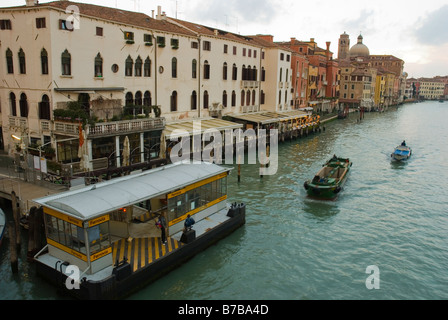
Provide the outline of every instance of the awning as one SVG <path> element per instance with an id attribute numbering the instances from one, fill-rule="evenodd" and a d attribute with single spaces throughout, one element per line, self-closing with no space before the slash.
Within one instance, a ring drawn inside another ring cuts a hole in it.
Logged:
<path id="1" fill-rule="evenodd" d="M 243 128 L 243 125 L 236 123 L 220 119 L 211 118 L 207 119 L 202 119 L 183 121 L 167 123 L 165 127 L 164 132 L 166 140 L 170 140 L 172 138 L 180 137 L 182 134 L 176 134 L 175 130 L 183 131 L 184 132 L 188 132 L 190 136 L 194 134 L 203 133 L 208 129 L 215 129 L 221 132 L 229 129 L 232 130 Z M 194 133 L 194 130 L 199 131 Z"/>
<path id="2" fill-rule="evenodd" d="M 113 211 L 153 198 L 172 192 L 201 181 L 229 171 L 229 169 L 214 164 L 204 163 L 199 164 L 181 163 L 177 163 L 141 173 L 127 176 L 80 189 L 46 197 L 34 200 L 32 200 L 42 206 L 85 221 L 102 216 Z"/>
<path id="3" fill-rule="evenodd" d="M 277 122 L 292 120 L 300 118 L 307 117 L 310 113 L 298 110 L 293 111 L 277 112 L 261 112 L 246 114 L 238 114 L 234 115 L 230 114 L 229 116 L 235 119 L 259 124 L 264 125 L 264 124 L 279 123 Z"/>

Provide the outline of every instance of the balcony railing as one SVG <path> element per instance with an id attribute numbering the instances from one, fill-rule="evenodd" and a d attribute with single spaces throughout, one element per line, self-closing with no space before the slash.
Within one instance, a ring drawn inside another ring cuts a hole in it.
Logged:
<path id="1" fill-rule="evenodd" d="M 28 119 L 26 118 L 21 117 L 9 116 L 9 125 L 12 127 L 20 128 L 24 129 L 28 127 Z"/>
<path id="2" fill-rule="evenodd" d="M 99 123 L 92 126 L 88 126 L 86 133 L 88 137 L 107 136 L 121 134 L 125 133 L 140 132 L 151 130 L 163 129 L 165 126 L 165 118 L 147 118 L 143 119 L 124 121 L 111 122 L 103 123 Z"/>
<path id="3" fill-rule="evenodd" d="M 253 88 L 258 88 L 259 86 L 259 85 L 258 81 L 252 81 L 245 80 L 241 81 L 241 87 L 242 89 Z"/>

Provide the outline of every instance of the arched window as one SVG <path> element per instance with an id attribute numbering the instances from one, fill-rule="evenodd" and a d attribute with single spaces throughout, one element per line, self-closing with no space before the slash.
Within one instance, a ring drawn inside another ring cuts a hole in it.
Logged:
<path id="1" fill-rule="evenodd" d="M 195 79 L 197 78 L 197 61 L 198 60 L 194 59 L 192 61 L 192 78 Z"/>
<path id="2" fill-rule="evenodd" d="M 21 47 L 18 54 L 19 62 L 19 66 L 20 74 L 26 74 L 26 61 L 25 54 L 22 48 Z"/>
<path id="3" fill-rule="evenodd" d="M 62 75 L 70 76 L 71 74 L 71 55 L 68 51 L 67 49 L 62 53 L 61 57 L 62 73 Z"/>
<path id="4" fill-rule="evenodd" d="M 13 55 L 12 51 L 8 48 L 6 51 L 6 55 L 7 69 L 8 74 L 13 74 L 14 72 Z"/>
<path id="5" fill-rule="evenodd" d="M 26 118 L 28 117 L 28 104 L 27 97 L 25 93 L 22 93 L 20 97 L 19 106 L 20 104 L 20 116 Z"/>
<path id="6" fill-rule="evenodd" d="M 227 64 L 228 63 L 224 62 L 223 67 L 223 80 L 227 80 Z"/>
<path id="7" fill-rule="evenodd" d="M 135 67 L 135 77 L 141 77 L 142 75 L 142 70 L 143 62 L 139 55 L 137 59 L 136 58 Z"/>
<path id="8" fill-rule="evenodd" d="M 128 77 L 132 76 L 133 72 L 133 67 L 134 63 L 132 58 L 130 57 L 132 56 L 128 56 L 128 57 L 125 62 L 125 76 L 129 76 Z"/>
<path id="9" fill-rule="evenodd" d="M 261 105 L 265 104 L 265 94 L 263 90 L 261 90 L 260 97 L 260 104 L 263 104 Z"/>
<path id="10" fill-rule="evenodd" d="M 145 91 L 144 95 L 143 104 L 146 106 L 152 106 L 152 99 L 150 91 Z"/>
<path id="11" fill-rule="evenodd" d="M 236 64 L 233 64 L 232 71 L 232 80 L 237 80 L 237 68 Z"/>
<path id="12" fill-rule="evenodd" d="M 225 91 L 223 91 L 222 101 L 222 105 L 225 107 L 227 107 L 227 92 Z"/>
<path id="13" fill-rule="evenodd" d="M 283 71 L 281 67 L 280 70 L 280 77 L 279 82 L 282 82 L 282 75 Z"/>
<path id="14" fill-rule="evenodd" d="M 204 65 L 204 79 L 210 79 L 210 66 L 207 60 L 205 60 Z"/>
<path id="15" fill-rule="evenodd" d="M 95 77 L 102 77 L 103 75 L 103 60 L 100 53 L 99 52 L 95 58 L 95 67 L 94 71 Z"/>
<path id="16" fill-rule="evenodd" d="M 247 90 L 246 97 L 246 104 L 249 105 L 250 105 L 251 97 L 251 95 L 250 90 Z"/>
<path id="17" fill-rule="evenodd" d="M 177 91 L 173 91 L 171 97 L 171 104 L 170 102 L 171 108 L 171 112 L 173 112 L 177 111 Z"/>
<path id="18" fill-rule="evenodd" d="M 258 72 L 256 66 L 254 66 L 252 70 L 252 80 L 254 81 L 258 81 Z"/>
<path id="19" fill-rule="evenodd" d="M 232 93 L 231 102 L 231 106 L 234 107 L 236 106 L 236 93 L 233 89 Z"/>
<path id="20" fill-rule="evenodd" d="M 242 79 L 243 81 L 246 80 L 246 74 L 247 70 L 245 65 L 243 65 L 242 68 Z"/>
<path id="21" fill-rule="evenodd" d="M 125 104 L 126 106 L 134 104 L 134 100 L 132 92 L 128 92 L 125 97 Z"/>
<path id="22" fill-rule="evenodd" d="M 49 72 L 48 55 L 47 50 L 43 48 L 41 51 L 41 72 L 43 75 L 47 75 Z"/>
<path id="23" fill-rule="evenodd" d="M 172 78 L 177 78 L 177 59 L 178 58 L 174 57 L 173 56 L 171 64 L 172 68 Z"/>
<path id="24" fill-rule="evenodd" d="M 16 97 L 14 93 L 12 91 L 10 94 L 10 99 L 11 115 L 13 116 L 17 116 L 16 101 Z"/>
<path id="25" fill-rule="evenodd" d="M 281 98 L 282 94 L 280 90 L 279 92 L 279 98 L 278 103 L 280 106 L 281 102 Z"/>
<path id="26" fill-rule="evenodd" d="M 245 93 L 243 89 L 241 92 L 241 106 L 244 106 L 245 97 Z"/>
<path id="27" fill-rule="evenodd" d="M 203 100 L 204 109 L 208 109 L 209 107 L 209 96 L 208 91 L 204 91 L 204 95 Z"/>
<path id="28" fill-rule="evenodd" d="M 255 105 L 256 96 L 256 92 L 254 89 L 252 92 L 252 105 Z"/>
<path id="29" fill-rule="evenodd" d="M 49 97 L 47 95 L 43 95 L 42 98 L 41 102 L 39 102 L 39 119 L 42 120 L 51 120 L 50 103 Z"/>
<path id="30" fill-rule="evenodd" d="M 139 105 L 139 106 L 143 105 L 142 94 L 142 92 L 141 91 L 137 91 L 135 95 L 135 105 Z"/>
<path id="31" fill-rule="evenodd" d="M 144 64 L 144 77 L 151 77 L 151 60 L 147 57 Z"/>
<path id="32" fill-rule="evenodd" d="M 197 95 L 196 91 L 193 91 L 191 97 L 191 110 L 196 110 L 197 108 Z"/>

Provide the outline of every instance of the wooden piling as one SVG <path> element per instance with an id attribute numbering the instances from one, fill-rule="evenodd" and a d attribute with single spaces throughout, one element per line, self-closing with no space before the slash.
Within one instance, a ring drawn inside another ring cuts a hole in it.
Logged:
<path id="1" fill-rule="evenodd" d="M 35 215 L 36 207 L 32 207 L 30 210 L 28 217 L 28 227 L 29 225 L 28 234 L 28 249 L 27 256 L 29 260 L 34 256 L 36 248 L 35 237 L 36 224 L 35 223 Z"/>
<path id="2" fill-rule="evenodd" d="M 14 275 L 18 273 L 18 258 L 16 240 L 16 232 L 15 223 L 11 220 L 8 225 L 8 231 L 10 243 L 10 259 L 11 269 Z"/>
<path id="3" fill-rule="evenodd" d="M 17 250 L 20 251 L 21 247 L 20 225 L 20 211 L 18 205 L 17 197 L 14 191 L 13 190 L 11 194 L 12 200 L 12 209 L 13 217 L 15 228 L 15 237 L 13 241 L 17 247 Z"/>

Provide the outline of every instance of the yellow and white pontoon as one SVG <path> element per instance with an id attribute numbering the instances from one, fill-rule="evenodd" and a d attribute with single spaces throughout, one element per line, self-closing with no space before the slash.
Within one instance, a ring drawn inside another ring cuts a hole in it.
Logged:
<path id="1" fill-rule="evenodd" d="M 173 269 L 207 247 L 245 224 L 245 205 L 228 205 L 227 200 L 227 180 L 230 170 L 214 164 L 202 163 L 198 164 L 178 163 L 71 191 L 34 200 L 43 208 L 47 245 L 35 257 L 38 274 L 68 291 L 77 298 L 86 299 L 112 299 L 124 297 Z M 184 231 L 184 222 L 189 214 L 196 222 L 191 231 Z M 161 238 L 161 230 L 155 226 L 160 217 L 165 222 L 166 240 Z"/>

